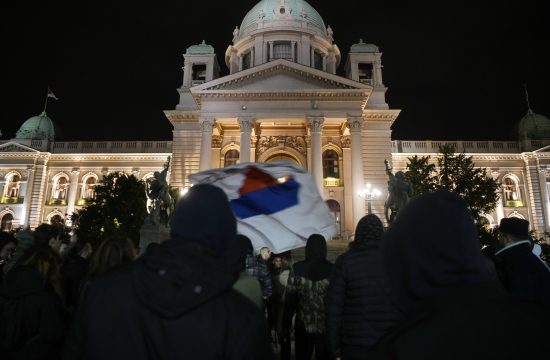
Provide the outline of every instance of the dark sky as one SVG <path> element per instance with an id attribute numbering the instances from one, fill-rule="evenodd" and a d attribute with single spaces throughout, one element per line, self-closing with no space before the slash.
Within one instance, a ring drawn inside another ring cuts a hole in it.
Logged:
<path id="1" fill-rule="evenodd" d="M 253 0 L 218 1 L 100 1 L 82 5 L 80 0 L 67 3 L 43 1 L 33 6 L 30 2 L 13 1 L 3 5 L 0 38 L 2 64 L 0 122 L 3 138 L 11 138 L 25 119 L 41 112 L 47 85 L 52 88 L 60 100 L 49 102 L 48 113 L 60 129 L 60 140 L 170 140 L 172 127 L 161 111 L 174 108 L 178 99 L 176 89 L 182 82 L 183 54 L 186 48 L 203 40 L 215 47 L 223 74 L 227 74 L 223 55 L 232 38 L 232 32 L 257 1 Z M 403 109 L 394 126 L 393 138 L 400 139 L 509 139 L 514 126 L 526 112 L 523 84 L 527 83 L 533 110 L 550 117 L 550 10 L 543 0 L 510 0 L 511 4 L 482 1 L 440 1 L 436 3 L 387 0 L 348 0 L 330 1 L 311 0 L 310 2 L 333 29 L 336 43 L 342 52 L 343 60 L 339 68 L 341 74 L 350 45 L 360 38 L 378 45 L 383 53 L 383 80 L 389 88 L 387 98 L 391 108 Z"/>

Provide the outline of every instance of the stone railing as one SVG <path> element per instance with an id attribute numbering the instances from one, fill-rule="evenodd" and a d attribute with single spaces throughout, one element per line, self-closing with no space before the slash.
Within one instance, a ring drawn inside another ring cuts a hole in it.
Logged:
<path id="1" fill-rule="evenodd" d="M 521 152 L 519 143 L 512 141 L 413 141 L 395 140 L 397 141 L 392 141 L 392 152 L 397 153 L 439 153 L 439 147 L 446 144 L 453 146 L 457 152 L 474 153 L 519 153 Z"/>
<path id="2" fill-rule="evenodd" d="M 84 142 L 55 142 L 53 148 L 53 153 L 172 153 L 172 141 L 94 141 Z"/>
<path id="3" fill-rule="evenodd" d="M 337 187 L 342 186 L 342 181 L 341 179 L 328 177 L 329 178 L 324 178 L 324 186 L 327 187 Z"/>

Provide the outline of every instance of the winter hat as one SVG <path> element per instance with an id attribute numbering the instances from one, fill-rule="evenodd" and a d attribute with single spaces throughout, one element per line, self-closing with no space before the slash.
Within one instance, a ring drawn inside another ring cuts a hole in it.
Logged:
<path id="1" fill-rule="evenodd" d="M 192 186 L 185 196 L 181 198 L 173 215 L 170 225 L 172 238 L 188 241 L 200 243 L 208 248 L 216 255 L 220 257 L 226 257 L 228 253 L 233 251 L 236 233 L 236 220 L 231 209 L 226 195 L 220 188 L 210 185 L 203 184 Z"/>
<path id="2" fill-rule="evenodd" d="M 529 221 L 518 218 L 512 217 L 510 218 L 505 218 L 501 219 L 499 227 L 499 231 L 506 234 L 509 234 L 521 239 L 529 239 Z"/>

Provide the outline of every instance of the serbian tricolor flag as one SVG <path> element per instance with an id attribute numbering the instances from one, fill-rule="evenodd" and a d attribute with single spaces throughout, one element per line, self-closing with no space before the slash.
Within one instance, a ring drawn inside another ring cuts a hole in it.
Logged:
<path id="1" fill-rule="evenodd" d="M 312 234 L 321 234 L 328 240 L 336 234 L 336 223 L 326 204 L 322 199 L 311 176 L 299 166 L 289 162 L 276 162 L 272 163 L 244 163 L 218 169 L 213 169 L 194 174 L 189 177 L 193 184 L 210 184 L 221 188 L 227 195 L 238 222 L 238 232 L 250 238 L 256 250 L 267 245 L 274 253 L 279 253 L 289 250 L 305 246 L 307 238 Z"/>

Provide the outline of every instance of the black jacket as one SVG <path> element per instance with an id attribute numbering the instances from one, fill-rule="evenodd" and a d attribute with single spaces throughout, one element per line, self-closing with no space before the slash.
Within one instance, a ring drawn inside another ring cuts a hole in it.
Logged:
<path id="1" fill-rule="evenodd" d="M 130 267 L 94 280 L 89 286 L 77 310 L 76 329 L 66 348 L 65 358 L 154 360 L 185 359 L 263 359 L 271 357 L 271 349 L 264 317 L 254 304 L 231 289 L 237 274 L 229 270 L 228 253 L 234 246 L 236 225 L 225 195 L 220 189 L 212 186 L 196 185 L 181 199 L 172 219 L 171 227 L 173 238 L 151 249 Z"/>
<path id="2" fill-rule="evenodd" d="M 332 352 L 336 355 L 340 354 L 340 349 L 348 347 L 371 347 L 393 326 L 401 319 L 401 315 L 391 303 L 390 288 L 380 252 L 376 245 L 356 245 L 338 258 L 335 264 L 328 294 L 328 327 L 327 332 Z"/>
<path id="3" fill-rule="evenodd" d="M 504 287 L 507 290 L 515 297 L 521 299 L 538 303 L 542 305 L 550 306 L 550 271 L 546 265 L 532 253 L 530 243 L 521 243 L 505 249 L 495 255 L 495 262 L 499 276 Z"/>
<path id="4" fill-rule="evenodd" d="M 36 359 L 59 359 L 66 331 L 66 322 L 65 313 L 61 301 L 51 288 L 47 285 L 39 272 L 27 266 L 17 266 L 6 275 L 0 296 L 0 317 L 2 321 L 0 335 L 0 359 L 4 360 L 19 359 L 31 360 Z"/>

